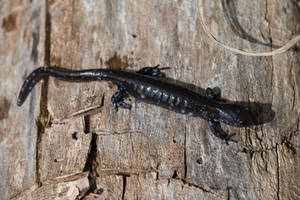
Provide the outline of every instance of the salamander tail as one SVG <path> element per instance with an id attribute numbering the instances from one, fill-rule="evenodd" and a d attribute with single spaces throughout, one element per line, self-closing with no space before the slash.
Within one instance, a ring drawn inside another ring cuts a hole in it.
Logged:
<path id="1" fill-rule="evenodd" d="M 25 80 L 22 86 L 18 97 L 17 103 L 18 107 L 22 105 L 33 88 L 39 81 L 45 77 L 50 76 L 55 77 L 62 80 L 73 82 L 81 82 L 94 81 L 101 80 L 105 75 L 107 71 L 108 70 L 102 69 L 93 69 L 89 70 L 73 71 L 57 67 L 40 67 L 32 72 Z"/>

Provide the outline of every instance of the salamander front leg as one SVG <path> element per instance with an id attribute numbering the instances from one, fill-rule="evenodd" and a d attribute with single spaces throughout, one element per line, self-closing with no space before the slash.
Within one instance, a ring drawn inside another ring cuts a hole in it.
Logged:
<path id="1" fill-rule="evenodd" d="M 222 139 L 222 140 L 226 140 L 225 141 L 228 146 L 228 141 L 237 142 L 236 140 L 231 139 L 231 137 L 235 135 L 235 133 L 231 134 L 226 133 L 222 128 L 219 121 L 216 119 L 212 119 L 214 120 L 210 120 L 209 123 L 210 128 L 214 135 Z"/>
<path id="2" fill-rule="evenodd" d="M 170 69 L 169 67 L 159 68 L 160 65 L 159 64 L 153 67 L 145 67 L 135 72 L 138 73 L 145 75 L 154 76 L 154 77 L 158 76 L 161 71 L 161 70 Z"/>
<path id="3" fill-rule="evenodd" d="M 116 109 L 117 112 L 119 107 L 129 109 L 131 109 L 131 105 L 124 102 L 124 101 L 128 96 L 128 94 L 124 88 L 119 88 L 115 94 L 111 97 L 111 100 Z"/>
<path id="4" fill-rule="evenodd" d="M 215 100 L 220 100 L 221 94 L 220 90 L 218 88 L 214 88 L 214 89 L 208 87 L 206 90 L 206 94 L 208 97 L 209 98 Z"/>

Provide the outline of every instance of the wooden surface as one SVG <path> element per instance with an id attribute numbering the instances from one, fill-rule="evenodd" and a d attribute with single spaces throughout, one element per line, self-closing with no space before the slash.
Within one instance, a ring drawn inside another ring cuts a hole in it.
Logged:
<path id="1" fill-rule="evenodd" d="M 300 119 L 300 61 L 299 44 L 286 53 L 272 57 L 250 57 L 234 54 L 217 46 L 205 35 L 201 26 L 197 1 L 145 1 L 119 0 L 93 1 L 89 0 L 67 1 L 8 1 L 0 0 L 0 178 L 0 196 L 4 199 L 216 199 L 300 199 L 300 193 Z M 68 69 L 115 68 L 134 70 L 158 64 L 172 68 L 166 72 L 166 76 L 188 84 L 192 88 L 220 87 L 223 97 L 235 102 L 248 102 L 262 123 L 246 128 L 223 127 L 231 133 L 238 133 L 235 137 L 239 142 L 227 145 L 212 134 L 206 121 L 174 113 L 161 108 L 145 104 L 131 98 L 132 109 L 115 111 L 110 100 L 117 87 L 106 82 L 68 83 L 50 78 L 38 84 L 22 107 L 16 107 L 17 96 L 23 80 L 32 70 L 40 66 L 57 65 Z M 283 44 L 300 32 L 300 6 L 298 1 L 265 0 L 261 1 L 222 0 L 218 1 L 205 1 L 205 17 L 211 32 L 220 40 L 231 47 L 251 49 L 257 51 L 269 51 Z"/>

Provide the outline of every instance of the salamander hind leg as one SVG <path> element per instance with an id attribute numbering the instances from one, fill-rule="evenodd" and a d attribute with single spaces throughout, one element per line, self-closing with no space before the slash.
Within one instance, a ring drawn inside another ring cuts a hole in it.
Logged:
<path id="1" fill-rule="evenodd" d="M 211 120 L 210 119 L 209 124 L 210 128 L 214 135 L 222 139 L 222 140 L 226 140 L 225 141 L 228 146 L 228 141 L 237 142 L 237 141 L 232 139 L 231 137 L 235 135 L 235 133 L 231 134 L 226 133 L 222 128 L 219 121 L 215 119 Z"/>
<path id="2" fill-rule="evenodd" d="M 159 68 L 159 64 L 153 67 L 145 67 L 135 72 L 145 75 L 153 76 L 155 77 L 159 75 L 161 71 L 161 70 L 170 69 L 169 67 Z"/>
<path id="3" fill-rule="evenodd" d="M 217 88 L 213 88 L 213 89 L 208 87 L 206 90 L 206 94 L 208 97 L 209 98 L 215 100 L 220 100 L 221 94 L 221 90 L 220 92 L 219 88 L 215 87 Z"/>
<path id="4" fill-rule="evenodd" d="M 111 100 L 117 111 L 119 107 L 127 109 L 131 109 L 131 105 L 129 104 L 124 102 L 124 101 L 128 96 L 128 94 L 124 88 L 119 88 L 115 94 L 111 97 Z"/>

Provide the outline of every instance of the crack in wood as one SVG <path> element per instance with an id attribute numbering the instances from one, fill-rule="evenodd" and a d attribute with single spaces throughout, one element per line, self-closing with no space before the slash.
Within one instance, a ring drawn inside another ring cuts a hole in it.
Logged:
<path id="1" fill-rule="evenodd" d="M 37 131 L 36 152 L 36 182 L 39 187 L 42 186 L 41 177 L 41 168 L 40 170 L 41 162 L 41 155 L 40 157 L 41 151 L 41 137 L 44 132 L 45 134 L 45 129 L 48 125 L 49 121 L 49 112 L 47 107 L 48 99 L 48 78 L 45 78 L 42 84 L 41 89 L 40 108 L 40 112 L 38 117 L 37 118 L 36 123 Z M 45 27 L 45 42 L 44 63 L 47 67 L 48 66 L 50 65 L 51 35 L 51 19 L 50 14 L 48 11 L 48 5 L 46 0 L 46 6 Z"/>
<path id="2" fill-rule="evenodd" d="M 232 188 L 233 187 L 228 187 L 226 188 L 227 190 L 227 200 L 230 200 L 230 191 Z"/>
<path id="3" fill-rule="evenodd" d="M 277 199 L 280 200 L 280 170 L 279 155 L 278 148 L 278 144 L 276 144 L 276 154 L 277 170 L 277 175 L 276 173 L 277 177 Z"/>
<path id="4" fill-rule="evenodd" d="M 126 175 L 126 176 L 135 175 L 145 175 L 145 174 L 154 172 L 156 173 L 159 171 L 155 170 L 151 170 L 135 169 L 103 169 L 98 171 L 98 175 L 103 175 L 101 176 L 106 175 L 104 176 L 111 175 L 117 175 L 121 176 Z"/>
<path id="5" fill-rule="evenodd" d="M 96 190 L 97 189 L 96 178 L 97 174 L 96 173 L 96 167 L 93 166 L 96 161 L 97 153 L 97 134 L 93 133 L 92 132 L 92 137 L 90 145 L 89 153 L 83 170 L 85 172 L 89 172 L 89 174 L 88 178 L 90 187 L 86 194 L 88 195 L 90 193 Z M 91 125 L 88 123 L 89 124 L 85 124 L 85 126 L 89 126 Z M 86 127 L 84 128 L 87 129 Z"/>
<path id="6" fill-rule="evenodd" d="M 127 183 L 127 177 L 130 177 L 127 175 L 122 175 L 123 179 L 123 183 L 122 194 L 122 198 L 120 199 L 125 200 L 125 196 Z"/>
<path id="7" fill-rule="evenodd" d="M 170 181 L 171 179 L 176 180 L 182 181 L 181 182 L 185 185 L 189 185 L 187 186 L 192 187 L 202 190 L 204 192 L 210 193 L 215 195 L 219 195 L 211 189 L 206 186 L 198 184 L 192 183 L 183 178 L 172 178 L 167 180 Z"/>
<path id="8" fill-rule="evenodd" d="M 187 148 L 186 139 L 187 135 L 186 132 L 186 128 L 185 126 L 184 135 L 184 177 L 186 180 L 187 176 Z"/>
<path id="9" fill-rule="evenodd" d="M 295 130 L 290 132 L 289 135 L 283 137 L 283 139 L 278 143 L 274 146 L 263 148 L 258 148 L 256 149 L 252 147 L 247 147 L 243 145 L 242 147 L 242 151 L 241 149 L 240 152 L 248 154 L 249 153 L 251 157 L 252 158 L 255 153 L 264 153 L 270 151 L 277 150 L 278 146 L 280 145 L 284 145 L 295 154 L 296 154 L 296 151 L 297 147 L 291 142 L 291 138 L 300 133 L 300 131 Z"/>
<path id="10" fill-rule="evenodd" d="M 86 115 L 85 117 L 84 115 L 84 133 L 86 134 L 90 133 L 90 115 Z"/>
<path id="11" fill-rule="evenodd" d="M 101 103 L 100 104 L 95 106 L 89 107 L 85 109 L 80 110 L 71 114 L 72 115 L 62 120 L 65 120 L 77 118 L 83 116 L 94 115 L 100 113 L 102 110 L 102 108 L 104 105 L 105 94 L 103 94 L 101 99 Z"/>

